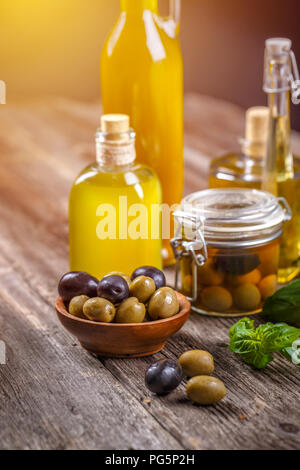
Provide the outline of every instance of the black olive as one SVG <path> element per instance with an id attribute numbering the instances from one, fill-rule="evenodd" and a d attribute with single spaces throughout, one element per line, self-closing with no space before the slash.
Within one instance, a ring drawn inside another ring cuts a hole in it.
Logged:
<path id="1" fill-rule="evenodd" d="M 99 282 L 97 292 L 99 297 L 105 298 L 114 304 L 120 303 L 129 297 L 129 289 L 128 284 L 124 278 L 120 276 L 116 275 L 111 275 L 104 278 Z"/>
<path id="2" fill-rule="evenodd" d="M 164 359 L 166 360 L 161 360 L 151 365 L 146 372 L 145 379 L 145 383 L 147 387 L 150 391 L 159 395 L 167 394 L 174 390 L 178 387 L 181 382 L 183 378 L 183 372 L 181 366 L 177 362 L 170 360 Z"/>
<path id="3" fill-rule="evenodd" d="M 236 275 L 242 275 L 247 274 L 257 268 L 261 264 L 259 256 L 256 254 L 251 254 L 243 255 L 239 255 L 219 256 L 214 257 L 214 266 L 216 270 L 227 274 Z"/>
<path id="4" fill-rule="evenodd" d="M 140 276 L 144 276 L 149 277 L 153 279 L 156 285 L 156 289 L 166 286 L 166 279 L 164 273 L 160 270 L 154 267 L 150 266 L 144 266 L 135 270 L 132 275 L 131 278 L 132 281 L 136 278 Z"/>
<path id="5" fill-rule="evenodd" d="M 89 297 L 93 297 L 97 296 L 97 290 L 99 280 L 85 272 L 80 271 L 65 273 L 65 275 L 60 279 L 58 286 L 58 290 L 59 294 L 65 302 L 68 302 L 74 297 L 82 295 L 85 295 Z"/>

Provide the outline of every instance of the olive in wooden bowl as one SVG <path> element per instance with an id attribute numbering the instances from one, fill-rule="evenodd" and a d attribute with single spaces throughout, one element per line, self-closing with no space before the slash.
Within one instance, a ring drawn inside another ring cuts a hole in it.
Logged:
<path id="1" fill-rule="evenodd" d="M 76 337 L 84 348 L 90 352 L 100 356 L 108 357 L 129 358 L 148 356 L 157 353 L 163 348 L 170 337 L 180 330 L 189 317 L 191 306 L 188 300 L 181 294 L 176 292 L 177 297 L 179 304 L 179 313 L 171 317 L 155 321 L 140 323 L 103 323 L 91 321 L 69 314 L 63 300 L 60 296 L 56 302 L 56 311 L 59 319 L 62 324 L 72 335 Z"/>

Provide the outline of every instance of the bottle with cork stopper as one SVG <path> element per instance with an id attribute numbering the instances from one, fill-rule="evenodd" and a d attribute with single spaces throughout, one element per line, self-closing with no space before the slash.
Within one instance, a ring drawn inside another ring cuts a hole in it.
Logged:
<path id="1" fill-rule="evenodd" d="M 250 108 L 246 111 L 245 138 L 240 140 L 241 150 L 236 152 L 231 152 L 221 157 L 214 159 L 210 166 L 210 188 L 217 188 L 235 187 L 246 188 L 261 189 L 267 142 L 269 125 L 269 108 L 262 106 L 256 106 Z"/>
<path id="2" fill-rule="evenodd" d="M 129 275 L 139 266 L 150 265 L 162 269 L 161 250 L 162 246 L 161 237 L 161 210 L 162 194 L 161 187 L 158 177 L 152 169 L 142 164 L 136 163 L 135 138 L 135 131 L 131 129 L 129 116 L 121 114 L 102 115 L 100 128 L 96 133 L 96 161 L 83 170 L 76 179 L 71 189 L 69 201 L 69 227 L 70 267 L 71 271 L 85 271 L 99 279 L 112 272 L 120 272 Z"/>

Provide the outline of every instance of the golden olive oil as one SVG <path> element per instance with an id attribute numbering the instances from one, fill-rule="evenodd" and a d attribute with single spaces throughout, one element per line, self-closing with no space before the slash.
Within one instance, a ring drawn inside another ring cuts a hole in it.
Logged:
<path id="1" fill-rule="evenodd" d="M 162 265 L 161 250 L 161 227 L 159 209 L 161 202 L 161 187 L 157 175 L 148 167 L 134 162 L 134 152 L 129 154 L 129 160 L 133 160 L 128 164 L 128 152 L 133 152 L 134 142 L 134 135 L 132 131 L 111 134 L 100 131 L 97 140 L 97 162 L 85 168 L 75 181 L 70 194 L 69 211 L 70 269 L 74 271 L 83 270 L 98 278 L 102 278 L 106 274 L 113 271 L 119 271 L 130 275 L 139 265 L 151 265 L 161 269 Z M 126 133 L 129 141 L 122 141 L 121 137 L 126 138 Z"/>

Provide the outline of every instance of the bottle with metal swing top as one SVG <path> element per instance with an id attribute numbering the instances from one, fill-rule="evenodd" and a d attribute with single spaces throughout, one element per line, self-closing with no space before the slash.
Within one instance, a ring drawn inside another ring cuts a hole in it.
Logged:
<path id="1" fill-rule="evenodd" d="M 96 132 L 97 161 L 84 169 L 76 179 L 71 190 L 69 204 L 69 221 L 70 267 L 71 271 L 85 271 L 99 279 L 113 271 L 118 271 L 130 275 L 138 266 L 149 265 L 162 269 L 161 246 L 161 224 L 160 220 L 161 188 L 158 177 L 149 167 L 135 162 L 135 132 L 130 128 L 128 115 L 102 115 L 101 124 L 101 129 Z"/>

